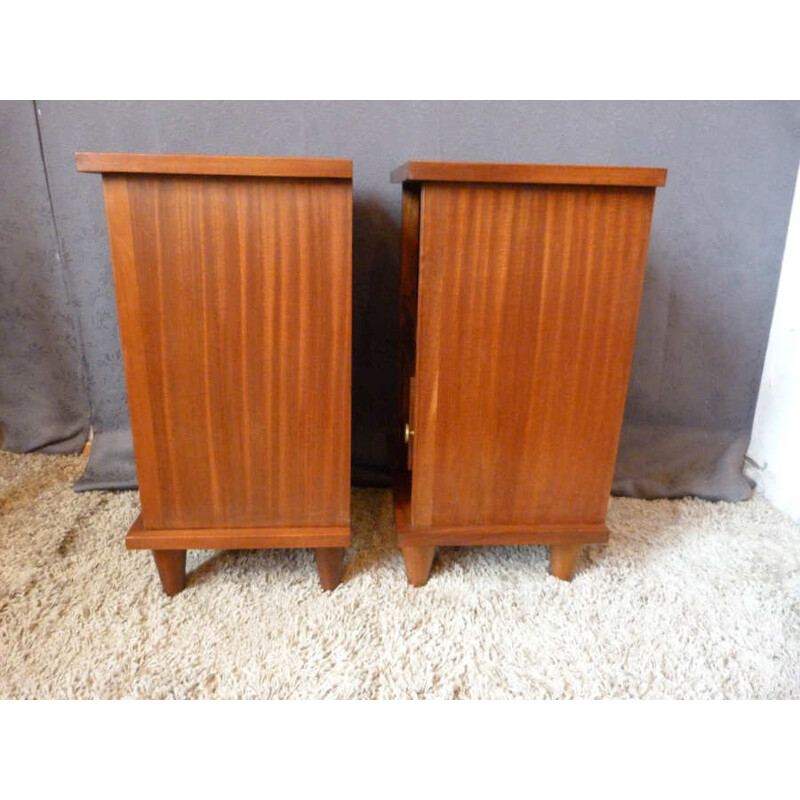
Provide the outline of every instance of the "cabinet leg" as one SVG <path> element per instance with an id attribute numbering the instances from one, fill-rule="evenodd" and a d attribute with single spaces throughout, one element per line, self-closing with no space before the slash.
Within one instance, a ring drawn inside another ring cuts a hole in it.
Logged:
<path id="1" fill-rule="evenodd" d="M 405 562 L 406 573 L 408 581 L 412 586 L 419 587 L 423 586 L 427 583 L 430 573 L 435 552 L 435 547 L 422 547 L 409 546 L 401 548 Z"/>
<path id="2" fill-rule="evenodd" d="M 185 580 L 186 550 L 153 550 L 152 552 L 156 566 L 158 570 L 164 592 L 169 596 L 173 596 L 179 593 L 185 586 Z"/>
<path id="3" fill-rule="evenodd" d="M 319 579 L 323 589 L 327 591 L 335 589 L 339 584 L 342 577 L 345 548 L 314 548 L 315 555 Z"/>
<path id="4" fill-rule="evenodd" d="M 555 544 L 550 546 L 550 571 L 552 575 L 563 580 L 568 581 L 572 578 L 576 562 L 579 555 L 583 548 L 583 544 Z"/>

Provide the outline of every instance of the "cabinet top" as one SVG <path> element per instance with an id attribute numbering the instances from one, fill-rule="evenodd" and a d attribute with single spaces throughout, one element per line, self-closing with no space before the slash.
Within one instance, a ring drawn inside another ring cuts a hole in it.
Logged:
<path id="1" fill-rule="evenodd" d="M 391 182 L 470 182 L 493 183 L 549 184 L 596 185 L 653 187 L 665 185 L 667 170 L 662 168 L 643 167 L 567 165 L 507 163 L 420 161 L 409 161 L 391 172 Z"/>
<path id="2" fill-rule="evenodd" d="M 209 155 L 186 155 L 80 152 L 76 156 L 77 170 L 83 172 L 203 175 L 318 178 L 352 179 L 352 160 L 343 159 L 243 156 Z"/>

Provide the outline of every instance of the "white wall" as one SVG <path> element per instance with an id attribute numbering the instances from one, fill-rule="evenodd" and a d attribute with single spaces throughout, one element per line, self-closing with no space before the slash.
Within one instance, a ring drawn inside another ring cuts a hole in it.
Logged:
<path id="1" fill-rule="evenodd" d="M 800 521 L 800 207 L 800 200 L 796 186 L 777 298 L 755 414 L 752 436 L 748 454 L 756 466 L 747 473 L 757 481 L 759 488 L 774 505 L 790 514 L 794 519 Z"/>

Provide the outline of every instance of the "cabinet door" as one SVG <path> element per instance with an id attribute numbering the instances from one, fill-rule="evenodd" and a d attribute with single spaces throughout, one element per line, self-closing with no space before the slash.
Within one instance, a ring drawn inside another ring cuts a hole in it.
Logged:
<path id="1" fill-rule="evenodd" d="M 422 191 L 421 210 L 414 467 L 412 486 L 412 524 L 416 526 L 602 522 L 607 508 L 633 348 L 654 193 L 652 188 L 451 184 L 426 184 Z"/>
<path id="2" fill-rule="evenodd" d="M 104 180 L 129 400 L 145 528 L 341 525 L 349 522 L 351 281 L 351 189 L 348 181 L 185 176 L 109 175 Z"/>

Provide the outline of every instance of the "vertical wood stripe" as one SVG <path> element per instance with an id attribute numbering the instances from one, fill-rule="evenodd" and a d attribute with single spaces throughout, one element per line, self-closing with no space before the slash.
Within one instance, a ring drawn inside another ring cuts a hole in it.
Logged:
<path id="1" fill-rule="evenodd" d="M 141 501 L 148 506 L 150 517 L 155 525 L 162 525 L 164 520 L 160 488 L 167 477 L 158 467 L 156 433 L 150 411 L 153 401 L 147 374 L 147 358 L 144 336 L 144 322 L 136 272 L 128 182 L 124 175 L 103 175 L 104 198 L 109 226 L 110 253 L 114 269 L 114 281 L 119 322 L 123 340 L 122 354 L 125 371 L 128 378 L 128 398 Z M 131 391 L 130 377 L 138 380 L 137 391 Z"/>
<path id="2" fill-rule="evenodd" d="M 351 183 L 335 180 L 134 175 L 104 176 L 130 403 L 145 529 L 349 525 L 350 441 Z"/>
<path id="3" fill-rule="evenodd" d="M 601 523 L 605 517 L 625 399 L 643 279 L 654 192 L 653 188 L 450 184 L 423 184 L 416 391 L 418 408 L 411 513 L 413 526 L 430 526 Z"/>

